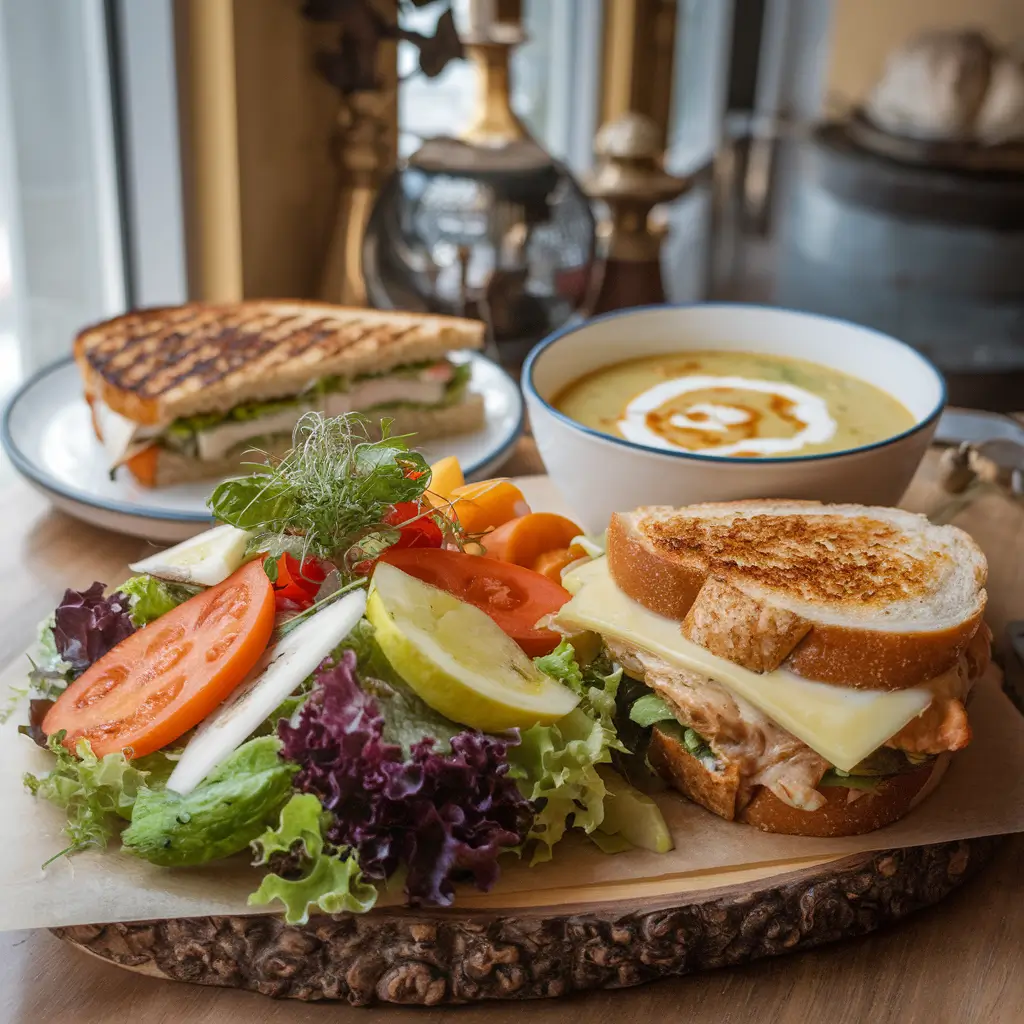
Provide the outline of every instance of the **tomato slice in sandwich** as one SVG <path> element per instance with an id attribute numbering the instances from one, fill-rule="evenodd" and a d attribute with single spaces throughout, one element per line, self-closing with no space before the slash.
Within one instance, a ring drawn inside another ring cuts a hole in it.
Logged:
<path id="1" fill-rule="evenodd" d="M 274 626 L 275 604 L 273 588 L 260 560 L 243 566 L 223 582 L 195 596 L 121 642 L 89 668 L 70 685 L 47 714 L 41 727 L 47 736 L 66 729 L 65 745 L 73 752 L 79 740 L 87 739 L 97 757 L 123 749 L 130 756 L 143 756 L 170 744 L 209 715 L 249 673 L 267 646 Z"/>
<path id="2" fill-rule="evenodd" d="M 556 582 L 525 567 L 451 550 L 414 548 L 397 550 L 391 547 L 380 557 L 383 561 L 482 610 L 530 656 L 549 654 L 562 638 L 554 631 L 536 627 L 539 620 L 561 608 L 570 598 L 569 593 Z"/>

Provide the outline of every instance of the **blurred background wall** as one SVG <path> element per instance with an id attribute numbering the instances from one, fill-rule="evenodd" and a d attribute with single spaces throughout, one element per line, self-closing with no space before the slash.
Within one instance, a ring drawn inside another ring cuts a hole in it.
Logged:
<path id="1" fill-rule="evenodd" d="M 863 98 L 881 74 L 885 60 L 892 49 L 924 29 L 975 27 L 983 29 L 998 43 L 1008 46 L 1021 40 L 1024 27 L 1024 0 L 834 0 L 833 23 L 827 67 L 827 88 L 830 95 L 848 101 Z"/>

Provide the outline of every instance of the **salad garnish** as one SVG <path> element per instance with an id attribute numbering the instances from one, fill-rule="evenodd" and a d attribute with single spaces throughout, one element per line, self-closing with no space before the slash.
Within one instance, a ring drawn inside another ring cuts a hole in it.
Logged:
<path id="1" fill-rule="evenodd" d="M 288 922 L 305 921 L 312 912 L 365 912 L 383 889 L 401 888 L 409 905 L 450 906 L 464 883 L 486 891 L 498 880 L 502 857 L 521 855 L 532 865 L 549 859 L 567 834 L 576 831 L 610 853 L 639 845 L 664 852 L 672 841 L 657 805 L 616 773 L 620 763 L 643 764 L 643 754 L 628 738 L 640 727 L 620 699 L 622 670 L 603 654 L 594 635 L 561 636 L 546 624 L 568 597 L 561 573 L 591 556 L 574 522 L 531 510 L 519 488 L 505 479 L 466 485 L 457 460 L 445 459 L 433 469 L 408 443 L 358 416 L 307 415 L 297 424 L 292 451 L 216 488 L 208 504 L 222 525 L 138 564 L 140 573 L 110 592 L 101 584 L 66 594 L 34 647 L 24 731 L 55 757 L 51 772 L 24 778 L 29 790 L 64 810 L 69 853 L 120 838 L 120 851 L 163 867 L 187 868 L 244 854 L 263 873 L 249 902 L 283 908 Z"/>
<path id="2" fill-rule="evenodd" d="M 369 421 L 355 414 L 332 418 L 310 411 L 299 420 L 294 433 L 294 446 L 283 458 L 254 466 L 251 475 L 229 480 L 215 488 L 208 503 L 217 519 L 253 533 L 250 550 L 263 551 L 269 543 L 281 547 L 291 537 L 291 553 L 304 559 L 310 556 L 332 562 L 344 576 L 364 575 L 379 553 L 409 537 L 408 546 L 417 546 L 413 536 L 430 531 L 432 545 L 440 547 L 444 540 L 458 545 L 462 532 L 456 521 L 440 513 L 419 508 L 430 479 L 430 468 L 421 454 L 410 449 L 405 436 L 391 436 L 388 420 L 381 423 L 381 440 L 372 440 Z"/>

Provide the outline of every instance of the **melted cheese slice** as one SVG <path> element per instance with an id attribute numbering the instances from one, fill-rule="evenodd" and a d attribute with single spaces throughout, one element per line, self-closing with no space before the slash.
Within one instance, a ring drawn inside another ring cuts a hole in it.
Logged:
<path id="1" fill-rule="evenodd" d="M 563 581 L 574 597 L 561 608 L 553 622 L 557 629 L 589 630 L 633 644 L 681 668 L 709 677 L 737 693 L 840 770 L 848 771 L 882 745 L 930 704 L 933 693 L 927 686 L 892 692 L 856 689 L 807 680 L 783 669 L 759 674 L 713 654 L 682 636 L 678 621 L 659 616 L 623 595 L 612 579 L 604 558 L 586 564 L 568 574 Z"/>

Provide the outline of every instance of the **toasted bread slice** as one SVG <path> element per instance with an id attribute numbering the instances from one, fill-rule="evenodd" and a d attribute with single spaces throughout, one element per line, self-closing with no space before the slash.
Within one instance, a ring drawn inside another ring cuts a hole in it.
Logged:
<path id="1" fill-rule="evenodd" d="M 75 340 L 74 353 L 89 398 L 99 398 L 119 414 L 142 425 L 156 425 L 199 413 L 224 410 L 244 401 L 266 400 L 294 395 L 321 377 L 383 372 L 400 365 L 443 357 L 452 350 L 481 348 L 484 341 L 484 324 L 460 318 L 346 308 L 316 302 L 259 300 L 217 305 L 200 303 L 135 311 L 83 330 Z"/>
<path id="2" fill-rule="evenodd" d="M 218 460 L 201 460 L 158 446 L 150 450 L 150 457 L 139 461 L 129 460 L 123 467 L 143 486 L 158 488 L 235 475 L 244 471 L 243 463 L 263 462 L 263 454 L 280 458 L 291 446 L 291 435 L 285 435 L 269 440 L 259 439 L 257 449 L 242 445 L 234 452 Z M 386 413 L 392 421 L 391 435 L 416 434 L 416 442 L 471 432 L 478 429 L 484 421 L 484 397 L 471 391 L 463 401 L 448 407 L 428 408 L 399 407 Z M 379 436 L 379 428 L 372 421 L 368 426 L 370 437 Z"/>
<path id="3" fill-rule="evenodd" d="M 745 806 L 738 806 L 741 781 L 736 764 L 725 762 L 716 770 L 709 769 L 668 732 L 655 726 L 646 755 L 651 764 L 665 780 L 689 799 L 727 820 L 739 820 L 768 832 L 819 837 L 851 836 L 870 832 L 900 819 L 935 789 L 948 767 L 950 755 L 946 753 L 916 770 L 884 779 L 873 792 L 865 793 L 840 787 L 826 787 L 820 791 L 826 803 L 814 811 L 802 810 L 781 800 L 767 787 L 758 787 L 754 796 Z"/>
<path id="4" fill-rule="evenodd" d="M 895 509 L 789 501 L 746 501 L 681 507 L 651 507 L 613 516 L 607 540 L 609 569 L 622 592 L 656 613 L 681 620 L 684 635 L 717 655 L 759 672 L 782 665 L 808 678 L 848 686 L 891 690 L 915 686 L 951 670 L 980 627 L 985 606 L 987 566 L 983 553 L 965 532 L 950 526 L 933 526 L 922 516 Z"/>
<path id="5" fill-rule="evenodd" d="M 741 779 L 739 769 L 735 762 L 722 763 L 717 771 L 709 769 L 667 730 L 654 726 L 647 750 L 647 759 L 659 775 L 685 796 L 721 817 L 730 821 L 735 819 Z"/>
<path id="6" fill-rule="evenodd" d="M 832 837 L 858 835 L 873 831 L 902 818 L 936 788 L 947 769 L 951 755 L 945 754 L 913 771 L 884 779 L 874 791 L 862 794 L 842 787 L 829 787 L 821 791 L 825 797 L 825 805 L 812 812 L 793 807 L 781 800 L 767 788 L 759 789 L 753 800 L 737 814 L 740 820 L 769 832 L 819 837 Z M 850 800 L 851 792 L 857 795 L 855 800 Z"/>

